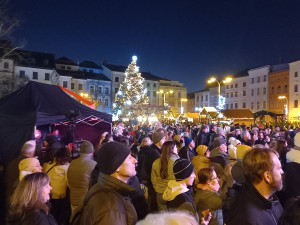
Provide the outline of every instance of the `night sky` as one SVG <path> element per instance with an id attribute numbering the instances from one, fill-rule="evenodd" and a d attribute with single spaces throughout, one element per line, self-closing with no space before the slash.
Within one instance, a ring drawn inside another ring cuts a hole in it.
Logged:
<path id="1" fill-rule="evenodd" d="M 85 60 L 91 60 L 99 64 L 105 60 L 110 64 L 127 66 L 131 61 L 132 55 L 137 55 L 140 71 L 150 72 L 158 76 L 183 82 L 190 92 L 204 88 L 206 79 L 211 75 L 222 77 L 227 74 L 233 74 L 245 69 L 258 67 L 263 65 L 300 60 L 300 0 L 178 0 L 122 0 L 68 0 L 25 0 L 13 5 L 13 12 L 22 17 L 22 24 L 14 34 L 15 39 L 26 41 L 25 49 L 36 51 L 54 53 L 58 57 L 65 56 L 77 62 Z"/>

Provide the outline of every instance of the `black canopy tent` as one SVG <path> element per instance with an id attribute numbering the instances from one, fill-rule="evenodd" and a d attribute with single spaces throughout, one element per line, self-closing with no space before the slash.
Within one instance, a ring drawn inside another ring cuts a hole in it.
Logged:
<path id="1" fill-rule="evenodd" d="M 66 114 L 71 110 L 76 111 L 80 111 L 80 121 L 84 121 L 85 118 L 98 118 L 101 124 L 92 127 L 110 132 L 111 128 L 112 116 L 109 114 L 99 112 L 83 105 L 64 92 L 60 87 L 31 81 L 29 83 L 20 89 L 13 93 L 0 99 L 0 157 L 2 162 L 7 162 L 14 158 L 19 154 L 21 146 L 28 140 L 31 139 L 34 130 L 34 126 L 49 124 L 66 122 L 68 120 Z M 98 130 L 99 134 L 99 139 L 101 131 Z"/>

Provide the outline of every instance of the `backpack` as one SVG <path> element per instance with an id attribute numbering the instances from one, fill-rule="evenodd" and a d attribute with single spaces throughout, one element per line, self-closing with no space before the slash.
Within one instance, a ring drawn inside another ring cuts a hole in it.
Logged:
<path id="1" fill-rule="evenodd" d="M 96 186 L 93 191 L 91 188 L 92 191 L 88 192 L 83 202 L 75 209 L 74 213 L 71 218 L 70 221 L 70 225 L 81 225 L 81 219 L 84 208 L 90 199 L 96 194 L 100 192 L 112 192 L 116 194 L 119 198 L 123 204 L 124 206 L 124 202 L 123 199 L 120 194 L 115 191 L 111 189 L 102 188 L 97 184 L 93 185 Z"/>

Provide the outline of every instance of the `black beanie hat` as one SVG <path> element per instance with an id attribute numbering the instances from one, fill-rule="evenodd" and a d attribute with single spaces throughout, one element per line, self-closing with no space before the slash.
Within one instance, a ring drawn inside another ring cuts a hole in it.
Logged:
<path id="1" fill-rule="evenodd" d="M 121 143 L 117 142 L 109 142 L 101 147 L 99 150 L 98 154 L 97 165 L 102 173 L 109 175 L 113 174 L 122 164 L 128 156 L 130 153 L 130 149 L 125 145 Z"/>
<path id="2" fill-rule="evenodd" d="M 184 159 L 177 159 L 174 163 L 173 167 L 173 171 L 176 179 L 178 181 L 183 180 L 187 178 L 191 175 L 194 170 L 194 167 L 190 160 Z"/>

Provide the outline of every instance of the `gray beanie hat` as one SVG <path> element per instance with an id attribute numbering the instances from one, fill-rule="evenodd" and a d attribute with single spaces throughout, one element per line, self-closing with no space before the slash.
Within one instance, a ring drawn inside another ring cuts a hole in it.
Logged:
<path id="1" fill-rule="evenodd" d="M 226 144 L 226 140 L 222 139 L 224 138 L 216 137 L 213 142 L 213 148 L 216 148 L 222 145 L 222 144 Z"/>
<path id="2" fill-rule="evenodd" d="M 83 154 L 89 154 L 94 152 L 94 148 L 91 142 L 84 140 L 86 141 L 84 141 L 81 143 L 80 152 Z"/>
<path id="3" fill-rule="evenodd" d="M 110 142 L 105 144 L 99 149 L 97 163 L 98 168 L 99 166 L 99 171 L 105 174 L 110 175 L 112 174 L 120 167 L 131 152 L 129 148 L 125 145 L 121 143 L 117 142 Z"/>
<path id="4" fill-rule="evenodd" d="M 154 132 L 152 135 L 152 140 L 154 144 L 158 143 L 165 135 L 164 133 L 158 132 Z"/>

